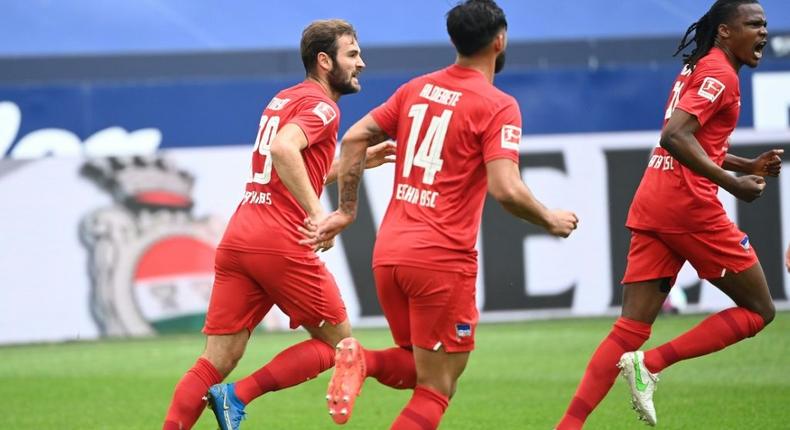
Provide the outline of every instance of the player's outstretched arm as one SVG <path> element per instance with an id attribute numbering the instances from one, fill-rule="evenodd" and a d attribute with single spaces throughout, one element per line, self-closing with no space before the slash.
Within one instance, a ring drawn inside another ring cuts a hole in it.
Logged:
<path id="1" fill-rule="evenodd" d="M 759 197 L 762 193 L 765 186 L 765 181 L 762 177 L 755 175 L 748 175 L 737 177 L 731 175 L 725 170 L 710 159 L 693 134 L 701 127 L 696 117 L 679 109 L 675 109 L 661 134 L 660 145 L 665 149 L 679 162 L 698 174 L 707 178 L 740 199 L 749 202 Z"/>
<path id="2" fill-rule="evenodd" d="M 779 175 L 782 163 L 781 156 L 785 151 L 782 149 L 774 149 L 763 153 L 753 159 L 742 158 L 728 153 L 723 161 L 722 168 L 729 171 L 761 176 L 771 176 L 775 177 Z"/>
<path id="3" fill-rule="evenodd" d="M 386 141 L 374 145 L 367 148 L 366 155 L 365 169 L 371 169 L 387 163 L 394 163 L 395 161 L 394 155 L 396 151 L 396 144 L 392 141 Z M 330 184 L 336 181 L 339 168 L 339 158 L 334 160 L 327 175 L 327 178 L 324 184 Z"/>
<path id="4" fill-rule="evenodd" d="M 550 233 L 557 236 L 568 237 L 578 226 L 578 217 L 572 212 L 561 210 L 549 210 L 535 198 L 527 186 L 523 183 L 517 163 L 509 159 L 497 159 L 486 163 L 488 188 L 489 193 L 509 212 L 517 217 L 544 228 Z"/>
<path id="5" fill-rule="evenodd" d="M 786 258 L 785 260 L 786 268 L 790 274 L 790 244 L 786 252 Z"/>
<path id="6" fill-rule="evenodd" d="M 350 128 L 342 140 L 338 171 L 339 204 L 338 209 L 316 223 L 307 223 L 301 231 L 305 236 L 305 240 L 299 242 L 304 244 L 313 245 L 332 239 L 350 224 L 356 218 L 358 203 L 358 191 L 366 161 L 369 147 L 380 144 L 389 138 L 380 128 L 371 115 L 368 114 Z"/>

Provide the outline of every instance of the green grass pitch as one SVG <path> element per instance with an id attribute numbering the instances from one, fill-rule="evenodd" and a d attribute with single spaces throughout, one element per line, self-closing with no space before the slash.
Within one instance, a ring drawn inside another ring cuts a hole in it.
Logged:
<path id="1" fill-rule="evenodd" d="M 159 429 L 175 384 L 201 351 L 204 338 L 198 335 L 146 339 L 0 347 L 0 428 L 19 429 Z M 447 429 L 551 429 L 562 415 L 592 351 L 610 328 L 614 318 L 598 318 L 481 325 L 477 334 L 477 345 L 440 428 Z M 656 397 L 660 429 L 779 429 L 790 427 L 790 313 L 779 313 L 774 323 L 757 336 L 713 355 L 676 364 L 664 372 Z M 266 395 L 251 404 L 242 429 L 335 429 L 326 411 L 324 397 L 329 371 L 315 379 L 290 389 Z M 386 429 L 408 399 L 411 391 L 397 391 L 381 386 L 373 379 L 367 381 L 352 418 L 344 429 Z M 630 409 L 624 383 L 619 377 L 612 390 L 587 423 L 590 429 L 646 429 Z M 229 379 L 236 380 L 261 366 L 280 350 L 307 337 L 302 331 L 286 333 L 255 333 L 243 360 Z M 693 326 L 702 316 L 659 317 L 648 346 L 654 346 Z M 375 348 L 391 346 L 387 330 L 360 329 L 354 333 L 366 346 Z M 216 427 L 212 414 L 207 410 L 194 428 L 211 429 Z"/>

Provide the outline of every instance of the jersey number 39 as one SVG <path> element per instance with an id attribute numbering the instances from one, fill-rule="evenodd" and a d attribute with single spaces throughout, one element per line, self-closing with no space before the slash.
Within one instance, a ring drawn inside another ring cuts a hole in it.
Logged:
<path id="1" fill-rule="evenodd" d="M 263 158 L 263 168 L 261 172 L 255 172 L 253 166 L 251 166 L 251 175 L 247 181 L 261 184 L 268 184 L 271 179 L 272 163 L 271 156 L 271 144 L 277 132 L 280 120 L 279 116 L 268 117 L 263 115 L 260 121 L 257 137 L 254 145 L 253 152 L 257 151 Z"/>

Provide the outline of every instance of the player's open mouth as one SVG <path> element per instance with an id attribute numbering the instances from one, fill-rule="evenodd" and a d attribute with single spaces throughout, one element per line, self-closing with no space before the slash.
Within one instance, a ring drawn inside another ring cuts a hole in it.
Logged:
<path id="1" fill-rule="evenodd" d="M 754 48 L 754 54 L 757 59 L 761 59 L 763 55 L 763 51 L 766 45 L 767 45 L 767 41 L 764 40 L 756 44 Z"/>

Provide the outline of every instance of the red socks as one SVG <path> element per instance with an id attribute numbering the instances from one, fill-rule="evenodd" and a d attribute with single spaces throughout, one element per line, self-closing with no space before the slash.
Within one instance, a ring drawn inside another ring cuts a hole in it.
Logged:
<path id="1" fill-rule="evenodd" d="M 609 335 L 600 345 L 590 361 L 576 393 L 556 430 L 580 429 L 587 417 L 609 390 L 619 372 L 616 365 L 621 355 L 625 352 L 638 350 L 650 335 L 650 325 L 620 317 Z M 713 353 L 757 333 L 765 326 L 761 315 L 740 307 L 734 307 L 710 316 L 695 327 L 669 342 L 645 352 L 644 364 L 652 373 L 657 373 L 678 361 Z"/>
<path id="2" fill-rule="evenodd" d="M 445 411 L 448 406 L 449 400 L 447 396 L 433 389 L 426 386 L 419 385 L 415 387 L 412 398 L 391 426 L 390 430 L 433 430 L 437 428 Z"/>
<path id="3" fill-rule="evenodd" d="M 649 324 L 621 317 L 615 323 L 612 330 L 597 348 L 589 362 L 583 377 L 569 406 L 556 430 L 580 429 L 589 415 L 609 391 L 619 373 L 619 369 L 615 366 L 623 353 L 639 349 L 650 336 L 651 328 Z"/>
<path id="4" fill-rule="evenodd" d="M 384 350 L 364 350 L 366 366 L 366 376 L 375 378 L 381 383 L 387 386 L 398 389 L 410 389 L 416 387 L 416 372 L 413 352 L 407 349 L 399 347 L 395 347 Z"/>
<path id="5" fill-rule="evenodd" d="M 210 386 L 221 382 L 223 378 L 212 364 L 204 358 L 199 358 L 195 364 L 182 378 L 176 386 L 173 398 L 169 407 L 163 428 L 165 430 L 173 430 L 190 429 L 199 417 L 206 405 L 204 398 Z"/>
<path id="6" fill-rule="evenodd" d="M 644 364 L 650 372 L 657 373 L 678 361 L 708 354 L 722 349 L 748 337 L 752 337 L 764 327 L 764 321 L 760 315 L 740 307 L 733 307 L 710 316 L 690 330 L 674 339 L 658 347 L 645 352 Z"/>
<path id="7" fill-rule="evenodd" d="M 263 367 L 249 376 L 238 381 L 235 385 L 235 393 L 238 399 L 246 405 L 252 400 L 266 393 L 297 385 L 315 377 L 322 372 L 334 366 L 335 349 L 322 341 L 315 339 L 311 339 L 289 347 L 281 352 Z"/>

